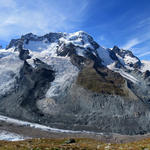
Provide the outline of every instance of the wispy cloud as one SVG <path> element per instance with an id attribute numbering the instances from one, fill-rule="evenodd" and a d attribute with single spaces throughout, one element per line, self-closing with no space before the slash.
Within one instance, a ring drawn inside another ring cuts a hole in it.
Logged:
<path id="1" fill-rule="evenodd" d="M 149 47 L 150 41 L 150 17 L 146 17 L 144 18 L 145 17 L 141 18 L 141 19 L 137 21 L 137 25 L 135 27 L 134 25 L 135 33 L 129 37 L 139 37 L 137 38 L 131 38 L 131 40 L 129 40 L 125 45 L 121 46 L 126 49 L 132 49 L 133 53 L 139 57 L 139 58 L 143 58 L 144 60 L 144 57 L 150 55 L 150 45 Z"/>
<path id="2" fill-rule="evenodd" d="M 126 45 L 120 46 L 125 49 L 130 49 L 137 45 L 141 43 L 143 41 L 138 40 L 140 39 L 135 38 L 130 40 L 125 44 Z"/>
<path id="3" fill-rule="evenodd" d="M 56 32 L 60 31 L 67 32 L 71 30 L 75 30 L 84 20 L 84 16 L 86 12 L 86 10 L 88 6 L 88 1 L 86 0 L 81 1 L 77 0 L 76 1 L 70 0 L 66 0 L 65 2 L 60 0 L 52 1 L 54 0 L 28 0 L 24 1 L 16 0 L 0 0 L 0 21 L 1 19 L 0 28 L 0 39 L 10 39 L 14 36 L 24 34 L 28 32 L 32 32 L 38 34 L 44 34 L 44 33 L 52 31 L 52 32 Z"/>
<path id="4" fill-rule="evenodd" d="M 145 56 L 150 55 L 150 51 L 143 53 L 139 55 L 138 56 L 138 57 L 142 57 Z"/>
<path id="5" fill-rule="evenodd" d="M 140 29 L 138 28 L 142 28 L 149 27 L 150 25 L 150 17 L 147 17 L 138 22 L 138 26 L 137 24 L 136 28 Z"/>

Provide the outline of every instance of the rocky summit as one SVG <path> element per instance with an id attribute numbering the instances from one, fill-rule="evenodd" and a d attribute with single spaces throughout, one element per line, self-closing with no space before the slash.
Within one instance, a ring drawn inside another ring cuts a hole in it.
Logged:
<path id="1" fill-rule="evenodd" d="M 6 116 L 59 128 L 75 130 L 83 130 L 99 132 L 127 134 L 142 134 L 150 132 L 150 62 L 146 61 L 140 61 L 131 51 L 122 49 L 116 46 L 111 49 L 102 47 L 89 35 L 82 31 L 72 33 L 49 33 L 43 36 L 38 36 L 31 33 L 21 36 L 21 38 L 12 40 L 6 49 L 0 49 L 0 113 Z"/>

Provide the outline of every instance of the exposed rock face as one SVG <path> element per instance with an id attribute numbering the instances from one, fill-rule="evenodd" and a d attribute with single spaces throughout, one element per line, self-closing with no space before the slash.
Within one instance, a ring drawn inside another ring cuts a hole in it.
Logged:
<path id="1" fill-rule="evenodd" d="M 13 82 L 14 86 L 10 89 L 5 88 L 3 94 L 0 93 L 0 112 L 6 115 L 34 122 L 38 122 L 44 124 L 62 128 L 66 128 L 76 130 L 89 130 L 103 132 L 115 132 L 125 134 L 142 134 L 150 131 L 149 122 L 150 124 L 150 87 L 149 72 L 141 69 L 144 64 L 136 57 L 130 51 L 121 49 L 116 46 L 112 49 L 106 49 L 98 45 L 93 39 L 93 38 L 83 31 L 70 34 L 62 33 L 50 33 L 43 36 L 38 36 L 31 33 L 25 35 L 18 39 L 11 41 L 6 50 L 0 52 L 0 59 L 4 61 L 0 65 L 1 70 L 0 74 L 5 74 L 5 68 L 8 72 L 10 68 L 3 67 L 14 54 L 23 64 L 20 68 L 19 74 L 15 73 Z M 3 83 L 3 79 L 0 75 L 0 83 Z M 17 59 L 13 59 L 10 61 L 17 61 Z"/>
<path id="2" fill-rule="evenodd" d="M 127 96 L 127 93 L 124 91 L 126 90 L 123 85 L 125 84 L 125 81 L 119 73 L 111 72 L 113 71 L 106 69 L 108 68 L 97 68 L 95 69 L 90 63 L 89 66 L 87 66 L 80 72 L 77 80 L 77 84 L 81 85 L 82 86 L 86 89 L 88 89 L 92 91 L 97 93 L 110 94 L 114 94 L 123 96 Z"/>

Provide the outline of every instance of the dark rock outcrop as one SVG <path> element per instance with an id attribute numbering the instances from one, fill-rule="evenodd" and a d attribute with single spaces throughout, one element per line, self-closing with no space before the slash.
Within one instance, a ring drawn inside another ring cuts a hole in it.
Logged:
<path id="1" fill-rule="evenodd" d="M 149 77 L 150 77 L 150 71 L 148 69 L 146 72 L 145 71 L 143 75 L 145 79 Z"/>

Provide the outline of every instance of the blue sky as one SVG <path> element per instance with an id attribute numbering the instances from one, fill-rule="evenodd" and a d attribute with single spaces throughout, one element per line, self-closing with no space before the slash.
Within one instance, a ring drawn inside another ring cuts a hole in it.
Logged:
<path id="1" fill-rule="evenodd" d="M 31 32 L 40 35 L 50 32 L 74 32 L 79 30 L 83 30 L 89 33 L 101 46 L 112 48 L 115 44 L 122 48 L 132 50 L 134 54 L 138 56 L 141 59 L 150 60 L 150 0 L 0 0 L 0 44 L 5 45 L 13 38 L 16 38 L 23 34 Z"/>

